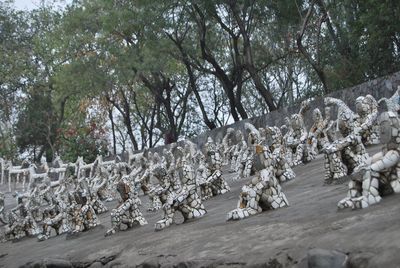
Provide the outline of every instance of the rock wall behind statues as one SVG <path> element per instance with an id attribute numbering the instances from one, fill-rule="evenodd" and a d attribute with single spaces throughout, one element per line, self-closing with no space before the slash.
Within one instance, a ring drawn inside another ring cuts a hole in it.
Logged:
<path id="1" fill-rule="evenodd" d="M 355 101 L 357 97 L 369 94 L 373 96 L 377 101 L 384 97 L 388 98 L 391 97 L 400 85 L 400 71 L 391 75 L 375 79 L 350 88 L 343 89 L 324 96 L 325 97 L 329 96 L 343 100 L 354 112 L 355 109 Z M 248 122 L 252 123 L 257 128 L 269 126 L 280 126 L 284 124 L 284 118 L 298 112 L 300 107 L 300 103 L 293 106 L 280 109 L 261 116 L 248 119 L 233 123 L 233 124 L 202 133 L 196 137 L 190 140 L 196 143 L 201 149 L 209 136 L 213 138 L 214 141 L 221 141 L 229 127 L 244 132 L 244 124 Z M 324 110 L 323 97 L 315 97 L 310 104 L 310 109 L 306 114 L 305 119 L 305 123 L 308 129 L 312 126 L 312 112 L 315 108 L 319 108 L 324 115 Z M 166 146 L 158 146 L 158 147 L 150 149 L 151 152 L 156 152 L 161 153 Z M 333 108 L 331 111 L 331 119 L 335 121 L 337 113 Z"/>

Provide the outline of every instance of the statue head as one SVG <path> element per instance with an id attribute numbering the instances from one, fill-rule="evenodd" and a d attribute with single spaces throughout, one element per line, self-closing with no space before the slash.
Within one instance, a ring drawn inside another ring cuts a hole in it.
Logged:
<path id="1" fill-rule="evenodd" d="M 161 162 L 161 159 L 158 153 L 156 151 L 153 155 L 152 162 L 153 163 L 155 164 Z"/>
<path id="2" fill-rule="evenodd" d="M 353 131 L 354 127 L 354 123 L 355 119 L 353 115 L 349 113 L 344 112 L 340 112 L 342 113 L 339 113 L 337 122 L 338 124 L 338 129 L 340 133 L 344 136 L 347 136 Z"/>
<path id="3" fill-rule="evenodd" d="M 316 122 L 321 121 L 322 119 L 322 115 L 321 111 L 317 108 L 316 107 L 313 111 L 312 116 L 313 121 Z"/>
<path id="4" fill-rule="evenodd" d="M 238 130 L 236 133 L 236 138 L 238 142 L 242 141 L 243 139 L 243 135 L 242 131 Z"/>
<path id="5" fill-rule="evenodd" d="M 121 197 L 123 201 L 126 201 L 129 197 L 129 195 L 131 191 L 131 189 L 128 183 L 123 179 L 124 180 L 120 180 L 117 184 L 117 186 L 116 188 Z"/>
<path id="6" fill-rule="evenodd" d="M 160 164 L 158 165 L 157 165 L 152 169 L 152 173 L 157 179 L 161 179 L 167 175 L 167 172 L 164 166 Z"/>
<path id="7" fill-rule="evenodd" d="M 356 106 L 356 110 L 357 114 L 361 114 L 363 113 L 365 108 L 364 101 L 364 96 L 358 96 L 360 97 L 356 98 L 355 104 Z"/>
<path id="8" fill-rule="evenodd" d="M 230 127 L 227 129 L 227 134 L 231 134 L 234 133 L 234 129 Z"/>
<path id="9" fill-rule="evenodd" d="M 400 140 L 399 135 L 400 137 L 400 121 L 397 115 L 393 112 L 383 112 L 379 118 L 380 132 L 380 140 L 382 144 L 390 144 L 388 143 L 396 144 L 400 143 L 400 142 L 397 141 Z"/>
<path id="10" fill-rule="evenodd" d="M 290 121 L 290 125 L 292 128 L 293 129 L 298 129 L 302 128 L 304 124 L 303 121 L 302 116 L 298 114 L 293 114 L 291 117 Z"/>
<path id="11" fill-rule="evenodd" d="M 210 136 L 209 138 L 208 136 L 207 141 L 205 145 L 205 151 L 207 152 L 214 151 L 214 145 L 213 140 Z"/>

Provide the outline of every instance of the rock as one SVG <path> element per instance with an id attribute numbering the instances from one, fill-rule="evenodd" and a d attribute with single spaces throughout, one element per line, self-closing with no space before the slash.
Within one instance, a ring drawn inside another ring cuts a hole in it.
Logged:
<path id="1" fill-rule="evenodd" d="M 271 205 L 273 209 L 277 209 L 279 206 L 279 204 L 275 201 L 273 201 Z"/>
<path id="2" fill-rule="evenodd" d="M 242 209 L 240 209 L 237 211 L 239 218 L 243 219 L 244 217 L 244 215 Z"/>
<path id="3" fill-rule="evenodd" d="M 199 267 L 201 266 L 201 262 L 191 261 L 181 261 L 183 262 L 179 262 L 175 265 L 173 266 L 176 268 L 190 268 Z"/>
<path id="4" fill-rule="evenodd" d="M 185 219 L 183 216 L 183 215 L 180 211 L 176 211 L 173 218 L 174 223 L 179 225 L 180 224 L 184 223 Z"/>
<path id="5" fill-rule="evenodd" d="M 114 260 L 119 254 L 114 254 L 116 255 L 104 256 L 97 260 L 97 261 L 101 262 L 101 264 L 105 265 L 110 262 Z"/>
<path id="6" fill-rule="evenodd" d="M 353 254 L 352 252 L 349 256 L 348 261 L 348 267 L 351 268 L 362 268 L 371 267 L 371 260 L 373 259 L 374 255 L 374 254 L 366 252 L 361 252 L 363 253 L 359 253 Z"/>
<path id="7" fill-rule="evenodd" d="M 346 267 L 347 255 L 341 252 L 334 250 L 327 250 L 315 248 L 308 251 L 307 257 L 308 259 L 308 267 L 311 268 L 339 268 Z"/>
<path id="8" fill-rule="evenodd" d="M 200 217 L 200 213 L 196 210 L 194 210 L 193 214 L 194 212 L 194 217 L 196 218 Z"/>
<path id="9" fill-rule="evenodd" d="M 100 262 L 97 261 L 95 262 L 91 265 L 90 264 L 89 268 L 97 268 L 104 267 L 104 265 Z"/>
<path id="10" fill-rule="evenodd" d="M 157 258 L 153 258 L 149 259 L 145 261 L 137 266 L 135 267 L 140 268 L 159 268 L 160 266 L 160 264 Z"/>
<path id="11" fill-rule="evenodd" d="M 45 259 L 45 263 L 47 268 L 73 268 L 72 263 L 66 260 L 60 259 Z"/>
<path id="12" fill-rule="evenodd" d="M 69 232 L 71 233 L 67 233 L 66 236 L 66 240 L 76 239 L 76 238 L 80 237 L 81 233 L 82 232 Z"/>
<path id="13" fill-rule="evenodd" d="M 62 259 L 45 259 L 40 261 L 24 264 L 26 265 L 24 265 L 20 267 L 29 268 L 71 268 L 73 267 L 72 263 L 66 260 Z"/>

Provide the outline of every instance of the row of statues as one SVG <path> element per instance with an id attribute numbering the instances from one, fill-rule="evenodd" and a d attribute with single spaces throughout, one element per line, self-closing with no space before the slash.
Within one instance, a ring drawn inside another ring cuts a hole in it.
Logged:
<path id="1" fill-rule="evenodd" d="M 308 131 L 303 120 L 310 108 L 310 101 L 304 101 L 301 105 L 299 112 L 286 118 L 283 127 L 269 126 L 258 128 L 245 122 L 243 131 L 228 128 L 222 140 L 218 144 L 209 137 L 202 149 L 188 140 L 165 149 L 160 153 L 147 151 L 135 154 L 131 153 L 124 161 L 119 158 L 107 162 L 99 155 L 93 163 L 86 164 L 81 157 L 74 163 L 63 163 L 59 156 L 50 167 L 44 162 L 41 167 L 27 163 L 16 168 L 2 159 L 2 178 L 7 178 L 9 184 L 15 174 L 22 177 L 23 191 L 14 193 L 18 205 L 6 212 L 4 194 L 0 192 L 0 224 L 6 225 L 2 240 L 20 239 L 25 236 L 36 236 L 40 242 L 47 239 L 53 234 L 79 233 L 100 225 L 98 214 L 110 213 L 111 228 L 106 231 L 105 236 L 112 235 L 121 230 L 144 225 L 148 223 L 141 211 L 143 195 L 148 197 L 147 211 L 162 210 L 163 216 L 155 225 L 155 230 L 161 230 L 174 223 L 175 214 L 179 212 L 185 220 L 203 217 L 207 212 L 203 201 L 229 192 L 230 188 L 223 174 L 236 173 L 233 180 L 251 179 L 242 187 L 236 208 L 227 213 L 226 220 L 239 220 L 264 211 L 290 206 L 282 187 L 283 183 L 295 179 L 293 167 L 313 161 L 319 153 L 325 156 L 325 184 L 340 183 L 350 179 L 347 197 L 339 201 L 338 208 L 365 208 L 380 201 L 383 194 L 400 192 L 400 157 L 399 146 L 400 142 L 399 95 L 397 91 L 392 98 L 377 101 L 370 95 L 357 97 L 355 113 L 341 100 L 329 97 L 325 98 L 325 117 L 318 108 L 312 111 L 313 124 Z M 370 158 L 364 146 L 380 143 L 384 146 L 383 150 Z M 118 199 L 118 206 L 109 212 L 105 202 Z M 334 108 L 337 112 L 336 121 L 330 118 Z M 379 114 L 378 107 L 383 107 L 386 111 Z"/>

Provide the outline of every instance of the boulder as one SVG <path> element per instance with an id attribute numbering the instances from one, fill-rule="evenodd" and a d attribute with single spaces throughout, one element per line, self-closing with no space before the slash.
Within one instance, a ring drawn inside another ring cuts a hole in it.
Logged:
<path id="1" fill-rule="evenodd" d="M 339 251 L 333 250 L 328 250 L 315 248 L 308 251 L 307 257 L 308 263 L 308 267 L 311 268 L 342 268 L 346 267 L 347 257 L 347 255 Z"/>

